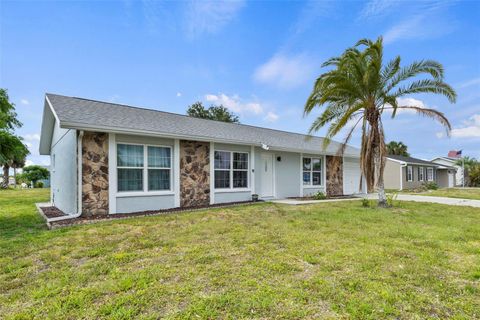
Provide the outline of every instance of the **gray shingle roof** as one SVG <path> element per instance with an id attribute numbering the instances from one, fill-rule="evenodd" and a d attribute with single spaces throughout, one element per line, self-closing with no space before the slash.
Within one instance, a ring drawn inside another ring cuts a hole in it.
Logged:
<path id="1" fill-rule="evenodd" d="M 301 134 L 240 124 L 235 124 L 195 118 L 189 116 L 154 110 L 98 101 L 52 94 L 46 95 L 59 119 L 61 127 L 70 128 L 126 132 L 141 132 L 147 134 L 163 135 L 182 138 L 203 139 L 207 141 L 220 141 L 230 143 L 248 144 L 259 146 L 266 144 L 273 149 L 295 151 L 307 153 L 317 153 L 322 152 L 323 137 L 311 137 Z M 333 141 L 325 152 L 329 154 L 335 154 L 340 147 L 340 143 Z M 359 149 L 348 146 L 344 155 L 359 157 Z"/>
<path id="2" fill-rule="evenodd" d="M 387 158 L 405 162 L 409 164 L 417 164 L 435 166 L 439 166 L 439 164 L 432 162 L 419 159 L 411 157 L 407 157 L 398 155 L 388 155 Z"/>

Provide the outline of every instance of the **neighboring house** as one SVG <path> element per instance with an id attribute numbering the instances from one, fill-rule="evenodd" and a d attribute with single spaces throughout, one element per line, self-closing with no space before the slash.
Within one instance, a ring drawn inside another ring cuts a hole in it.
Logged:
<path id="1" fill-rule="evenodd" d="M 15 180 L 13 176 L 9 176 L 8 181 L 8 185 L 10 185 L 10 186 L 15 184 Z M 4 178 L 2 177 L 0 177 L 0 184 L 2 184 L 4 180 Z"/>
<path id="2" fill-rule="evenodd" d="M 462 166 L 457 164 L 457 161 L 461 160 L 459 159 L 461 158 L 448 157 L 438 157 L 430 161 L 443 166 L 455 167 L 454 168 L 456 169 L 455 180 L 454 186 L 462 186 L 464 177 L 463 174 L 463 170 Z"/>
<path id="3" fill-rule="evenodd" d="M 334 157 L 341 144 L 333 141 L 326 150 L 322 151 L 323 138 L 246 125 L 200 119 L 182 115 L 135 107 L 51 94 L 46 94 L 40 144 L 40 155 L 51 155 L 51 202 L 64 212 L 70 214 L 97 215 L 125 213 L 181 207 L 191 207 L 222 203 L 247 201 L 252 199 L 252 194 L 258 194 L 261 199 L 269 199 L 305 196 L 321 191 L 329 195 L 341 195 L 359 193 L 361 180 L 358 149 L 347 146 L 343 157 Z"/>
<path id="4" fill-rule="evenodd" d="M 8 184 L 9 186 L 13 186 L 15 183 L 15 178 L 10 176 L 8 178 Z M 0 184 L 4 183 L 3 182 L 3 177 L 0 177 Z"/>
<path id="5" fill-rule="evenodd" d="M 452 167 L 441 165 L 436 163 L 415 158 L 395 155 L 389 155 L 387 158 L 384 175 L 385 188 L 399 190 L 420 188 L 425 182 L 434 182 L 441 188 L 454 186 L 454 180 L 456 169 Z"/>

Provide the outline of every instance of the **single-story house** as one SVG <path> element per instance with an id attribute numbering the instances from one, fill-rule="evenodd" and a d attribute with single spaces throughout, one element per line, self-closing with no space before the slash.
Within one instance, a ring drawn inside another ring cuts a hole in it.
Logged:
<path id="1" fill-rule="evenodd" d="M 425 182 L 434 182 L 441 188 L 454 186 L 454 181 L 456 169 L 453 167 L 441 165 L 436 163 L 415 158 L 396 155 L 389 155 L 388 154 L 384 172 L 384 184 L 386 189 L 404 190 L 405 189 L 413 189 L 421 187 Z"/>
<path id="2" fill-rule="evenodd" d="M 51 156 L 51 203 L 69 215 L 101 215 L 183 207 L 191 207 L 252 200 L 252 194 L 258 194 L 260 199 L 271 199 L 307 196 L 321 191 L 329 195 L 344 195 L 360 193 L 361 173 L 359 162 L 359 149 L 347 145 L 343 157 L 336 156 L 340 143 L 333 141 L 325 151 L 322 147 L 323 138 L 253 126 L 201 119 L 167 112 L 46 93 L 41 133 L 40 154 Z"/>
<path id="3" fill-rule="evenodd" d="M 433 159 L 430 161 L 443 166 L 445 166 L 452 167 L 456 169 L 455 179 L 454 182 L 454 186 L 462 186 L 464 177 L 463 169 L 462 166 L 457 164 L 457 163 L 460 159 L 461 158 L 447 157 L 438 157 Z"/>

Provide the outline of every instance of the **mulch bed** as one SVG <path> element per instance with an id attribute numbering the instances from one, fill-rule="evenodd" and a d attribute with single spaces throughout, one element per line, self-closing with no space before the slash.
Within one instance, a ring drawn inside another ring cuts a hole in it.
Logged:
<path id="1" fill-rule="evenodd" d="M 46 217 L 49 218 L 53 218 L 58 217 L 67 216 L 64 212 L 53 206 L 49 206 L 51 207 L 41 207 L 41 209 Z"/>
<path id="2" fill-rule="evenodd" d="M 83 216 L 76 218 L 58 221 L 53 221 L 48 223 L 49 227 L 53 229 L 61 227 L 79 224 L 86 224 L 93 223 L 98 221 L 102 221 L 116 219 L 122 219 L 157 215 L 173 213 L 178 212 L 185 212 L 213 208 L 231 207 L 232 206 L 262 202 L 261 200 L 255 202 L 253 201 L 247 201 L 237 202 L 218 204 L 198 206 L 191 207 L 185 208 L 175 208 L 159 210 L 153 210 L 129 213 L 122 213 L 103 215 L 87 216 Z M 53 208 L 56 212 L 60 212 L 62 217 L 65 215 L 62 211 L 55 207 L 42 207 L 43 212 L 46 214 L 44 209 L 48 209 Z M 51 218 L 52 216 L 46 216 Z"/>
<path id="3" fill-rule="evenodd" d="M 346 195 L 344 196 L 329 196 L 325 199 L 322 200 L 325 200 L 342 199 L 352 199 L 357 197 L 350 195 Z M 316 200 L 318 200 L 313 197 L 312 197 L 306 196 L 308 197 L 289 197 L 288 199 L 298 200 L 301 201 Z M 321 201 L 320 199 L 319 201 Z"/>

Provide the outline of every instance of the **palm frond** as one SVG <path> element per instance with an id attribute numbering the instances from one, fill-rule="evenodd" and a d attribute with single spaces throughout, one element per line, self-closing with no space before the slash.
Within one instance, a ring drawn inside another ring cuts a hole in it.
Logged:
<path id="1" fill-rule="evenodd" d="M 415 81 L 406 87 L 402 87 L 397 90 L 393 95 L 398 97 L 410 94 L 421 93 L 432 93 L 444 95 L 451 103 L 455 103 L 457 96 L 455 90 L 451 86 L 446 83 L 442 81 L 436 80 L 424 79 L 422 80 Z"/>
<path id="2" fill-rule="evenodd" d="M 426 117 L 433 119 L 437 121 L 445 127 L 448 135 L 449 135 L 451 129 L 451 125 L 449 121 L 442 112 L 440 112 L 434 109 L 425 108 L 421 108 L 416 106 L 399 106 L 398 109 L 407 109 L 414 110 L 419 114 Z"/>
<path id="3" fill-rule="evenodd" d="M 388 92 L 396 86 L 401 82 L 414 77 L 423 73 L 430 74 L 434 79 L 438 81 L 442 81 L 444 76 L 444 71 L 443 66 L 439 63 L 435 61 L 431 60 L 422 60 L 417 62 L 414 62 L 408 66 L 402 68 L 393 76 L 389 82 L 386 87 L 386 92 Z"/>

